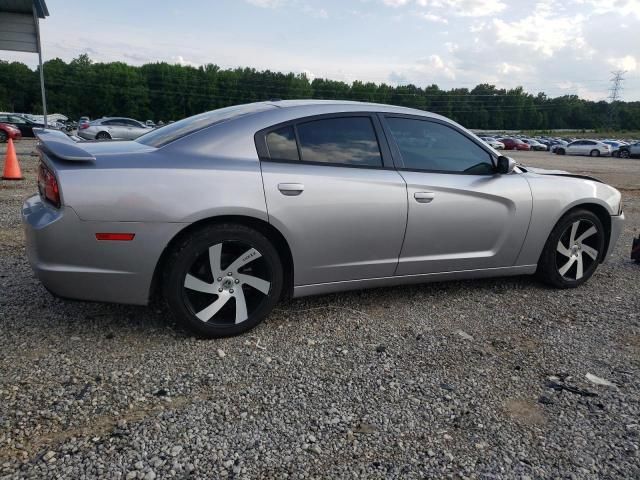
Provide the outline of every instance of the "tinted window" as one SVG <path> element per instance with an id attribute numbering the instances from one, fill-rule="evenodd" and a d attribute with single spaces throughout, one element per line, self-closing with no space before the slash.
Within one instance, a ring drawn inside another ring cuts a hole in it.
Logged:
<path id="1" fill-rule="evenodd" d="M 298 161 L 299 157 L 294 130 L 292 126 L 288 126 L 269 133 L 266 138 L 270 158 L 273 160 Z"/>
<path id="2" fill-rule="evenodd" d="M 27 123 L 26 120 L 21 117 L 15 116 L 11 116 L 9 117 L 11 122 L 17 124 L 25 124 Z"/>
<path id="3" fill-rule="evenodd" d="M 9 120 L 8 116 L 4 115 L 0 115 L 0 123 L 5 122 L 9 122 Z"/>
<path id="4" fill-rule="evenodd" d="M 241 116 L 266 110 L 274 107 L 268 104 L 249 104 L 223 108 L 200 114 L 172 123 L 160 128 L 151 131 L 139 137 L 136 141 L 145 145 L 156 147 L 160 147 L 180 138 L 213 125 L 219 123 Z"/>
<path id="5" fill-rule="evenodd" d="M 366 117 L 346 117 L 318 120 L 297 125 L 302 160 L 306 161 L 326 163 L 335 163 L 368 166 L 382 166 L 382 160 L 380 150 L 374 128 L 370 118 Z"/>
<path id="6" fill-rule="evenodd" d="M 446 172 L 461 172 L 477 174 L 486 174 L 493 173 L 493 164 L 488 153 L 468 138 L 450 127 L 433 122 L 401 118 L 387 118 L 388 124 L 402 156 L 405 168 L 411 169 L 441 171 Z"/>

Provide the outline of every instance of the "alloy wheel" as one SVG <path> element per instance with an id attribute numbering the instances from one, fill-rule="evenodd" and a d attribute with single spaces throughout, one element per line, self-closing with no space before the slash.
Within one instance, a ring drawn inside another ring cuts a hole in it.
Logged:
<path id="1" fill-rule="evenodd" d="M 245 322 L 268 298 L 272 281 L 272 273 L 268 263 L 257 249 L 241 241 L 230 240 L 213 245 L 197 256 L 185 275 L 183 283 L 183 301 L 192 314 L 204 323 L 219 325 L 236 325 Z"/>
<path id="2" fill-rule="evenodd" d="M 590 220 L 582 219 L 574 222 L 566 229 L 560 237 L 556 249 L 556 266 L 560 275 L 565 279 L 571 281 L 576 281 L 582 279 L 585 274 L 598 260 L 600 252 L 596 248 L 599 244 L 599 239 L 600 233 L 595 225 Z"/>

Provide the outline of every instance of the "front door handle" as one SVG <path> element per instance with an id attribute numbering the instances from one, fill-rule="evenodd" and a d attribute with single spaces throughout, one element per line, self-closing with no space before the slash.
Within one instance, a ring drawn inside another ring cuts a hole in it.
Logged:
<path id="1" fill-rule="evenodd" d="M 432 192 L 415 192 L 414 195 L 415 200 L 419 203 L 431 203 L 435 197 L 435 194 Z"/>
<path id="2" fill-rule="evenodd" d="M 297 183 L 278 183 L 278 188 L 281 193 L 286 196 L 296 196 L 301 194 L 304 190 L 304 185 Z"/>

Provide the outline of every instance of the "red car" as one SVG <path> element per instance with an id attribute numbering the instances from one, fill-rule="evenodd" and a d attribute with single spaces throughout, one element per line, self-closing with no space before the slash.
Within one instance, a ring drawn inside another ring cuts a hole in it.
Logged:
<path id="1" fill-rule="evenodd" d="M 8 142 L 8 139 L 17 140 L 21 138 L 21 133 L 19 129 L 11 125 L 4 123 L 0 123 L 0 143 Z"/>
<path id="2" fill-rule="evenodd" d="M 530 145 L 517 138 L 503 138 L 498 140 L 505 145 L 505 150 L 517 150 L 528 151 L 531 149 Z"/>

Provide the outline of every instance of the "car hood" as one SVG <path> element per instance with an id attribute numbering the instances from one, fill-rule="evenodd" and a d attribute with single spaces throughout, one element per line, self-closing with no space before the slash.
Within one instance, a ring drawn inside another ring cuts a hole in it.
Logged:
<path id="1" fill-rule="evenodd" d="M 526 171 L 529 172 L 541 175 L 549 175 L 575 178 L 588 180 L 595 181 L 601 183 L 605 183 L 600 180 L 594 177 L 584 175 L 574 174 L 566 171 L 545 169 L 533 167 L 523 166 Z"/>

